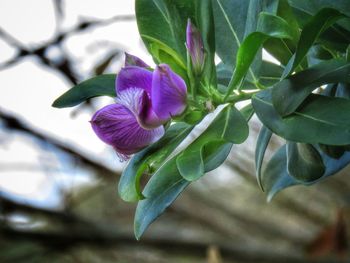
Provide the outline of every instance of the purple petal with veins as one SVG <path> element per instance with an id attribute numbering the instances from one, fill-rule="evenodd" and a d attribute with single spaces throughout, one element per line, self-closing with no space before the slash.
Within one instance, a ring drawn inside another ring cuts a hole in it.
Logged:
<path id="1" fill-rule="evenodd" d="M 123 105 L 119 104 L 113 104 L 105 107 L 95 113 L 91 121 L 92 128 L 99 138 L 106 143 L 113 146 L 120 156 L 127 156 L 137 152 L 160 139 L 164 135 L 164 130 L 163 126 L 150 130 L 143 129 L 139 124 L 133 112 Z"/>
<path id="2" fill-rule="evenodd" d="M 179 115 L 185 110 L 186 106 L 186 98 L 187 90 L 186 85 L 183 79 L 178 75 L 172 71 L 168 65 L 164 64 L 159 64 L 153 73 L 152 86 L 152 92 L 151 96 L 152 106 L 153 110 L 159 118 L 163 123 L 169 120 L 173 116 Z"/>
<path id="3" fill-rule="evenodd" d="M 137 120 L 142 127 L 146 129 L 152 129 L 160 126 L 162 123 L 154 112 L 152 108 L 152 103 L 146 91 L 142 89 L 138 88 L 130 88 L 121 92 L 116 100 L 116 102 L 123 105 L 129 109 L 135 116 Z"/>
<path id="4" fill-rule="evenodd" d="M 136 66 L 144 68 L 149 68 L 151 67 L 142 60 L 136 56 L 129 54 L 125 52 L 125 67 L 130 66 Z"/>
<path id="5" fill-rule="evenodd" d="M 144 68 L 139 67 L 135 66 L 127 66 L 129 67 L 122 68 L 119 73 L 116 79 L 116 90 L 118 97 L 120 92 L 130 88 L 139 88 L 145 90 L 151 97 L 152 83 L 152 72 Z"/>

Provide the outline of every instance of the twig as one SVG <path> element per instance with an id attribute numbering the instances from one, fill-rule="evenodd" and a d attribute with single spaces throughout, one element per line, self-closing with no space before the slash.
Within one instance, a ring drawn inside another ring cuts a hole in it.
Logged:
<path id="1" fill-rule="evenodd" d="M 3 120 L 4 124 L 6 128 L 11 130 L 15 130 L 29 134 L 42 141 L 50 144 L 67 153 L 75 158 L 82 163 L 86 165 L 96 171 L 98 176 L 100 176 L 105 179 L 109 180 L 113 180 L 121 175 L 119 173 L 109 168 L 85 155 L 78 151 L 73 149 L 64 143 L 59 140 L 48 135 L 43 133 L 27 124 L 14 115 L 7 113 L 0 108 L 0 119 Z"/>

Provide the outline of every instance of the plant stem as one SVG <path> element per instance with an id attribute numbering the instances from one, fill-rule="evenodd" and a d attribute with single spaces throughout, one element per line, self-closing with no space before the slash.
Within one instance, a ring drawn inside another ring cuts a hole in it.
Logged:
<path id="1" fill-rule="evenodd" d="M 238 102 L 246 100 L 251 99 L 251 97 L 257 92 L 247 93 L 241 92 L 235 95 L 232 95 L 227 97 L 226 102 L 233 103 L 233 104 Z"/>

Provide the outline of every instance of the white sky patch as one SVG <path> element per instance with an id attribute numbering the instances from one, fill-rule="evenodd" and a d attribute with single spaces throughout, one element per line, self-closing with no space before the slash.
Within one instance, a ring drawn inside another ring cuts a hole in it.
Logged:
<path id="1" fill-rule="evenodd" d="M 10 60 L 16 53 L 16 49 L 7 44 L 4 40 L 0 39 L 0 63 L 4 63 L 6 61 Z"/>
<path id="2" fill-rule="evenodd" d="M 16 38 L 23 43 L 31 45 L 35 45 L 38 43 L 49 40 L 54 35 L 55 23 L 54 9 L 53 8 L 52 1 L 44 0 L 1 0 L 0 5 L 0 23 L 1 27 L 12 34 Z"/>
<path id="3" fill-rule="evenodd" d="M 99 140 L 92 130 L 89 121 L 93 115 L 92 111 L 83 110 L 73 119 L 71 115 L 74 109 L 57 109 L 50 107 L 53 101 L 71 87 L 58 73 L 44 66 L 40 66 L 32 57 L 27 58 L 5 70 L 0 71 L 0 107 L 19 116 L 44 133 L 58 138 L 63 142 L 117 171 L 126 163 L 120 164 L 118 159 L 111 147 L 107 146 Z M 0 193 L 7 192 L 12 198 L 16 198 L 21 201 L 29 201 L 44 207 L 56 206 L 60 203 L 57 184 L 63 184 L 67 188 L 75 186 L 67 179 L 74 180 L 78 183 L 84 183 L 84 179 L 78 176 L 90 176 L 69 166 L 65 168 L 72 170 L 55 171 L 53 177 L 48 176 L 40 170 L 41 160 L 34 148 L 19 139 L 15 139 L 9 144 L 0 144 L 0 163 L 5 164 L 0 172 Z M 77 67 L 84 72 L 82 78 L 89 78 L 93 73 L 92 69 L 96 62 L 103 59 L 107 55 L 106 50 L 110 50 L 113 46 L 124 49 L 130 53 L 141 57 L 147 62 L 151 64 L 151 59 L 142 46 L 135 21 L 113 23 L 67 38 L 64 45 L 65 49 L 77 59 Z M 55 35 L 56 23 L 53 1 L 43 0 L 0 0 L 0 24 L 3 29 L 17 39 L 27 47 L 33 48 L 50 40 Z M 88 19 L 107 19 L 119 15 L 134 15 L 134 0 L 75 0 L 73 1 L 64 1 L 64 14 L 63 23 L 60 29 L 64 31 L 73 28 L 76 23 Z M 8 60 L 15 55 L 14 49 L 0 39 L 0 62 Z M 113 99 L 109 98 L 96 101 L 96 109 L 113 102 Z M 120 68 L 121 64 L 112 64 L 108 71 L 115 72 Z M 57 56 L 60 51 L 53 49 L 49 51 L 51 57 Z M 14 170 L 11 166 L 20 164 L 23 169 Z"/>

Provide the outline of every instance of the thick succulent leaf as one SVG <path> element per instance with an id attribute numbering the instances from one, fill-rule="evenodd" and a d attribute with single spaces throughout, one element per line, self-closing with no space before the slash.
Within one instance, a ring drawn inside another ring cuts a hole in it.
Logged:
<path id="1" fill-rule="evenodd" d="M 244 1 L 234 0 L 212 0 L 215 26 L 216 40 L 216 51 L 222 62 L 232 68 L 234 65 L 237 51 L 240 45 L 246 34 L 255 31 L 256 21 L 249 21 L 256 18 L 261 10 L 262 12 L 262 6 L 255 0 Z M 249 25 L 251 32 L 246 32 L 246 25 Z M 250 8 L 251 16 L 247 16 Z M 253 7 L 255 10 L 255 17 L 253 14 Z"/>
<path id="2" fill-rule="evenodd" d="M 264 86 L 267 87 L 269 87 L 273 85 L 279 81 L 281 76 L 283 72 L 283 68 L 279 65 L 267 61 L 263 61 L 260 71 L 259 76 L 259 83 Z"/>
<path id="3" fill-rule="evenodd" d="M 279 65 L 263 60 L 258 75 L 259 76 L 258 81 L 262 86 L 269 87 L 275 84 L 280 81 L 280 78 L 283 72 L 283 68 Z M 222 85 L 227 86 L 232 76 L 232 70 L 228 68 L 225 64 L 219 63 L 217 66 L 217 77 L 218 83 Z M 241 87 L 241 90 L 247 90 L 256 89 L 254 81 L 249 74 L 247 75 Z M 224 93 L 228 90 L 223 89 Z"/>
<path id="4" fill-rule="evenodd" d="M 267 192 L 267 198 L 269 201 L 280 191 L 288 187 L 298 184 L 296 180 L 288 174 L 287 169 L 287 163 L 286 144 L 277 151 L 268 163 L 262 175 L 261 181 L 263 189 Z"/>
<path id="5" fill-rule="evenodd" d="M 328 28 L 332 25 L 338 20 L 347 17 L 339 11 L 335 9 L 329 8 L 325 8 L 321 10 L 303 27 L 297 47 L 296 52 L 288 63 L 285 69 L 284 76 L 286 76 L 294 72 L 296 68 L 303 60 L 307 53 L 319 36 L 324 30 Z"/>
<path id="6" fill-rule="evenodd" d="M 265 154 L 265 152 L 270 141 L 272 134 L 272 133 L 269 129 L 264 126 L 261 129 L 257 140 L 255 152 L 255 159 L 256 175 L 258 183 L 261 189 L 264 190 L 263 187 L 261 177 L 262 176 L 261 171 L 262 166 Z"/>
<path id="7" fill-rule="evenodd" d="M 324 45 L 328 48 L 342 52 L 346 50 L 347 46 L 350 42 L 350 19 L 340 19 L 334 24 L 322 32 L 318 38 L 317 43 Z M 324 4 L 318 4 L 309 10 L 303 8 L 293 7 L 293 12 L 297 18 L 299 24 L 301 28 L 305 26 L 311 19 L 313 15 L 325 7 L 332 7 L 336 9 L 349 16 L 349 12 L 346 11 L 346 8 L 338 8 L 340 7 Z M 303 2 L 309 2 L 308 0 Z"/>
<path id="8" fill-rule="evenodd" d="M 349 1 L 347 0 L 306 0 L 308 1 L 302 0 L 288 0 L 288 1 L 293 8 L 301 10 L 310 14 L 314 14 L 316 13 L 321 9 L 327 7 L 336 9 L 341 10 L 346 14 L 350 16 L 350 8 Z"/>
<path id="9" fill-rule="evenodd" d="M 329 60 L 333 59 L 333 56 L 331 52 L 322 45 L 320 44 L 314 44 L 310 49 L 307 55 L 307 59 L 309 66 L 310 67 L 314 66 L 324 61 L 325 60 Z"/>
<path id="10" fill-rule="evenodd" d="M 343 146 L 335 146 L 320 144 L 319 146 L 320 150 L 326 154 L 330 157 L 336 159 L 340 159 L 338 158 L 342 157 L 346 150 L 347 149 Z"/>
<path id="11" fill-rule="evenodd" d="M 176 160 L 179 154 L 169 160 L 156 171 L 147 184 L 143 192 L 145 199 L 139 202 L 136 211 L 134 226 L 135 235 L 137 239 L 139 239 L 148 226 L 171 204 L 186 187 L 190 182 L 184 179 L 181 175 L 177 166 Z M 221 135 L 226 139 L 208 142 L 207 143 L 202 152 L 204 167 L 204 171 L 208 172 L 218 167 L 227 157 L 230 152 L 232 146 L 232 142 L 228 142 L 224 140 L 240 141 L 243 139 L 236 137 L 238 135 L 225 135 Z M 252 116 L 252 109 L 250 104 L 241 110 L 246 123 Z M 222 112 L 226 114 L 232 110 L 233 106 L 227 106 Z M 218 118 L 217 124 L 224 123 L 223 118 Z M 214 128 L 211 133 L 217 133 L 219 130 Z M 236 115 L 235 109 L 233 112 L 232 114 Z M 243 126 L 247 125 L 245 122 Z M 247 137 L 245 135 L 241 137 Z"/>
<path id="12" fill-rule="evenodd" d="M 264 44 L 264 48 L 273 56 L 283 65 L 286 65 L 293 54 L 295 50 L 296 45 L 300 35 L 299 30 L 299 25 L 295 17 L 292 9 L 289 4 L 287 0 L 279 0 L 277 4 L 276 10 L 272 11 L 272 13 L 285 20 L 288 24 L 292 33 L 292 39 L 280 39 L 272 38 L 267 40 Z"/>
<path id="13" fill-rule="evenodd" d="M 348 128 L 350 125 L 350 119 L 348 113 L 350 110 L 350 100 L 341 98 L 333 98 L 319 95 L 311 94 L 301 107 L 292 114 L 284 118 L 281 117 L 273 106 L 271 92 L 271 90 L 264 90 L 253 96 L 252 103 L 256 113 L 260 120 L 274 133 L 288 140 L 297 142 L 312 143 L 320 143 L 332 145 L 345 145 L 350 143 L 350 131 Z"/>
<path id="14" fill-rule="evenodd" d="M 271 200 L 276 194 L 282 190 L 291 186 L 298 185 L 311 185 L 327 178 L 337 173 L 345 167 L 350 163 L 350 152 L 347 152 L 338 159 L 331 158 L 320 150 L 316 145 L 315 148 L 320 154 L 323 163 L 325 168 L 323 176 L 313 181 L 300 181 L 293 177 L 289 175 L 287 168 L 287 152 L 286 145 L 284 145 L 276 152 L 267 165 L 267 166 L 263 173 L 262 178 L 262 184 L 268 195 L 268 200 Z"/>
<path id="15" fill-rule="evenodd" d="M 107 74 L 105 75 L 100 75 L 82 82 L 72 88 L 56 99 L 52 105 L 54 107 L 59 108 L 72 107 L 77 105 L 91 98 L 99 96 L 105 96 L 116 97 L 115 84 L 116 74 Z"/>
<path id="16" fill-rule="evenodd" d="M 350 97 L 350 84 L 346 83 L 339 83 L 335 84 L 330 84 L 323 90 L 322 95 L 334 97 L 344 98 L 349 99 Z M 321 151 L 322 151 L 330 157 L 335 158 L 333 159 L 338 159 L 343 156 L 344 152 L 349 150 L 349 145 L 341 146 L 328 145 L 320 144 L 319 146 Z"/>
<path id="17" fill-rule="evenodd" d="M 293 33 L 293 40 L 298 40 L 300 35 L 299 26 L 298 22 L 293 12 L 293 10 L 289 3 L 288 4 L 288 0 L 279 0 L 278 3 L 277 11 L 276 15 L 284 19 L 289 25 Z"/>
<path id="18" fill-rule="evenodd" d="M 183 178 L 178 171 L 175 158 L 165 163 L 151 178 L 143 190 L 144 200 L 139 201 L 136 210 L 134 222 L 134 228 L 135 236 L 138 240 L 151 223 L 164 212 L 164 211 L 178 196 L 178 195 L 191 183 Z"/>
<path id="19" fill-rule="evenodd" d="M 251 103 L 250 103 L 244 107 L 240 110 L 241 113 L 244 117 L 247 122 L 251 119 L 254 113 L 254 109 Z"/>
<path id="20" fill-rule="evenodd" d="M 165 48 L 175 51 L 177 53 L 168 52 L 175 56 L 179 56 L 179 58 L 174 57 L 175 59 L 179 59 L 184 62 L 186 58 L 185 38 L 186 34 L 185 34 L 187 19 L 190 18 L 192 19 L 194 15 L 194 6 L 193 1 L 189 1 L 181 0 L 176 2 L 167 0 L 137 0 L 135 6 L 138 28 L 143 40 L 151 53 L 152 51 L 150 45 L 154 42 L 160 44 Z"/>
<path id="21" fill-rule="evenodd" d="M 228 143 L 224 141 L 211 141 L 206 144 L 203 149 L 203 156 L 205 156 L 205 160 L 207 160 L 204 164 L 204 169 L 205 173 L 209 172 L 219 167 L 227 158 L 230 152 L 233 145 L 232 143 Z"/>
<path id="22" fill-rule="evenodd" d="M 139 201 L 136 211 L 134 223 L 134 229 L 136 238 L 139 239 L 144 232 L 153 221 L 162 214 L 167 207 L 173 203 L 178 196 L 190 183 L 182 177 L 178 170 L 175 157 L 166 162 L 163 166 L 161 166 L 151 178 L 145 187 L 143 193 L 146 199 Z M 204 154 L 205 171 L 215 169 L 218 163 L 226 159 L 232 146 L 231 142 L 223 144 L 217 145 L 209 148 L 211 149 Z"/>
<path id="23" fill-rule="evenodd" d="M 228 66 L 222 62 L 221 62 L 216 66 L 217 74 L 217 80 L 218 84 L 220 84 L 224 86 L 227 86 L 229 83 L 233 73 L 232 68 Z"/>
<path id="24" fill-rule="evenodd" d="M 322 177 L 325 171 L 325 167 L 323 163 L 322 158 L 319 152 L 315 149 L 313 145 L 309 144 L 289 142 L 287 144 L 287 166 L 288 174 L 296 179 L 296 180 L 304 182 L 311 182 L 316 180 Z"/>
<path id="25" fill-rule="evenodd" d="M 330 176 L 335 174 L 347 166 L 350 162 L 350 151 L 346 152 L 338 159 L 332 158 L 325 154 L 326 153 L 320 152 L 320 153 L 323 159 L 324 165 L 325 163 L 326 170 L 323 177 L 320 179 L 323 179 Z"/>
<path id="26" fill-rule="evenodd" d="M 261 13 L 259 17 L 259 21 L 258 28 L 259 32 L 254 32 L 247 36 L 242 43 L 237 52 L 236 63 L 234 74 L 229 84 L 227 95 L 231 94 L 232 90 L 239 87 L 247 73 L 252 62 L 253 62 L 256 55 L 265 41 L 270 38 L 293 39 L 293 33 L 288 24 L 288 23 L 281 18 L 267 13 Z M 253 82 L 259 81 L 256 78 L 252 78 Z"/>
<path id="27" fill-rule="evenodd" d="M 208 151 L 212 151 L 211 148 L 215 148 L 226 143 L 233 143 L 238 144 L 243 142 L 247 137 L 249 132 L 247 122 L 241 113 L 233 106 L 226 106 L 218 115 L 206 130 L 182 152 L 177 158 L 177 165 L 180 173 L 186 180 L 193 181 L 198 179 L 203 176 L 206 171 L 204 167 L 205 167 L 204 157 Z M 222 162 L 217 164 L 216 167 L 218 166 L 226 159 L 220 160 Z"/>
<path id="28" fill-rule="evenodd" d="M 164 136 L 160 140 L 133 156 L 124 170 L 121 176 L 118 187 L 118 191 L 121 198 L 126 201 L 131 202 L 137 201 L 143 198 L 140 187 L 140 177 L 146 172 L 151 172 L 159 168 L 162 163 L 173 151 L 187 136 L 194 127 L 183 123 L 176 123 L 168 128 Z"/>
<path id="29" fill-rule="evenodd" d="M 272 100 L 275 108 L 281 116 L 286 116 L 294 112 L 310 94 L 315 89 L 325 84 L 340 82 L 350 82 L 350 63 L 344 60 L 334 59 L 335 60 L 326 61 L 295 74 L 279 82 L 273 87 L 272 96 Z"/>
<path id="30" fill-rule="evenodd" d="M 154 60 L 157 64 L 166 63 L 187 82 L 186 63 L 186 49 L 185 44 L 186 28 L 187 18 L 194 19 L 195 10 L 193 1 L 179 0 L 181 1 L 159 0 L 136 0 L 135 7 L 138 29 L 143 41 Z"/>

